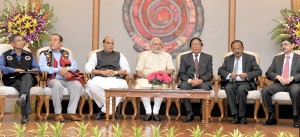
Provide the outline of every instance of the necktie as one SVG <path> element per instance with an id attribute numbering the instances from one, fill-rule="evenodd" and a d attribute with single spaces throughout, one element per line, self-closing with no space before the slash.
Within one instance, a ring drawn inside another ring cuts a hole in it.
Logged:
<path id="1" fill-rule="evenodd" d="M 283 76 L 284 78 L 288 78 L 289 76 L 289 60 L 290 56 L 286 56 L 286 61 L 284 67 Z"/>
<path id="2" fill-rule="evenodd" d="M 236 62 L 234 66 L 233 73 L 237 73 L 238 71 L 238 66 L 239 68 L 238 64 L 240 64 L 238 62 L 240 58 L 236 58 Z"/>
<path id="3" fill-rule="evenodd" d="M 195 54 L 195 60 L 194 58 L 195 68 L 195 78 L 199 77 L 198 76 L 198 56 L 199 55 Z"/>

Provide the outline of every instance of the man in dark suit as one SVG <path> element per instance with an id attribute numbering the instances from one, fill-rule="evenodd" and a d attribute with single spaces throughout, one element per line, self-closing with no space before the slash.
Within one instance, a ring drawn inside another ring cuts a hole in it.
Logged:
<path id="1" fill-rule="evenodd" d="M 247 54 L 243 52 L 244 49 L 242 41 L 238 40 L 234 40 L 231 44 L 231 49 L 233 53 L 232 55 L 226 57 L 222 66 L 218 69 L 218 73 L 224 81 L 224 85 L 227 98 L 229 106 L 231 110 L 231 113 L 234 117 L 232 121 L 233 124 L 247 124 L 246 114 L 247 96 L 249 90 L 256 90 L 257 87 L 255 81 L 256 77 L 261 75 L 262 71 L 256 61 L 255 56 Z M 238 107 L 236 106 L 238 101 Z"/>
<path id="2" fill-rule="evenodd" d="M 201 38 L 193 38 L 190 42 L 190 49 L 192 52 L 181 56 L 180 62 L 180 66 L 178 74 L 182 83 L 179 85 L 180 89 L 185 90 L 202 89 L 210 91 L 212 88 L 211 82 L 211 78 L 213 73 L 212 64 L 212 56 L 202 52 L 201 53 L 203 45 Z M 194 118 L 194 114 L 192 110 L 191 99 L 182 99 L 182 101 L 185 107 L 187 112 L 186 118 L 182 121 L 186 122 L 192 122 Z"/>
<path id="3" fill-rule="evenodd" d="M 278 92 L 283 91 L 288 92 L 292 101 L 293 114 L 294 118 L 294 122 L 293 126 L 296 128 L 300 128 L 299 121 L 299 99 L 300 85 L 299 87 L 300 79 L 300 55 L 294 53 L 293 50 L 296 44 L 294 39 L 290 38 L 286 39 L 284 39 L 281 44 L 282 44 L 282 50 L 284 54 L 276 56 L 275 56 L 271 65 L 265 74 L 271 79 L 274 83 L 262 89 L 262 95 L 263 103 L 264 103 L 269 114 L 269 116 L 267 120 L 262 124 L 267 125 L 272 125 L 277 124 L 277 121 L 275 117 L 273 108 L 272 107 L 272 95 L 276 94 Z"/>

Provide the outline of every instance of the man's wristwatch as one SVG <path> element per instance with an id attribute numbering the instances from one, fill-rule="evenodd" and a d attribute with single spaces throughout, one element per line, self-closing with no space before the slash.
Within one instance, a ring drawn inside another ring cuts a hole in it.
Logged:
<path id="1" fill-rule="evenodd" d="M 66 67 L 68 71 L 70 71 L 70 67 Z"/>
<path id="2" fill-rule="evenodd" d="M 119 72 L 115 71 L 115 75 L 119 74 L 117 73 Z"/>

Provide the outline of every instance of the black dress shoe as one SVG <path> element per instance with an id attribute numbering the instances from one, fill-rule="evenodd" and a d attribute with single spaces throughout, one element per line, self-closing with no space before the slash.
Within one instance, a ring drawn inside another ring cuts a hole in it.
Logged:
<path id="1" fill-rule="evenodd" d="M 153 115 L 153 120 L 156 121 L 161 121 L 160 117 L 158 116 L 160 115 Z"/>
<path id="2" fill-rule="evenodd" d="M 277 124 L 277 122 L 276 118 L 272 117 L 270 117 L 262 124 L 265 125 L 273 125 Z"/>
<path id="3" fill-rule="evenodd" d="M 28 115 L 22 115 L 21 124 L 27 124 L 29 122 Z"/>
<path id="4" fill-rule="evenodd" d="M 240 119 L 239 119 L 238 115 L 235 115 L 233 119 L 232 120 L 232 124 L 239 124 L 240 123 Z"/>
<path id="5" fill-rule="evenodd" d="M 247 124 L 247 118 L 245 117 L 241 117 L 240 120 L 240 124 Z"/>
<path id="6" fill-rule="evenodd" d="M 118 119 L 119 117 L 119 115 L 116 111 L 115 113 L 115 119 Z"/>
<path id="7" fill-rule="evenodd" d="M 144 121 L 150 121 L 152 119 L 152 115 L 149 115 L 147 113 L 144 119 Z"/>
<path id="8" fill-rule="evenodd" d="M 25 99 L 21 97 L 17 100 L 16 99 L 16 103 L 19 107 L 23 107 L 25 103 Z"/>
<path id="9" fill-rule="evenodd" d="M 184 122 L 192 122 L 194 119 L 194 115 L 191 111 L 190 113 L 188 113 L 186 117 L 183 121 Z"/>
<path id="10" fill-rule="evenodd" d="M 105 119 L 105 113 L 104 113 L 100 110 L 96 115 L 94 119 L 96 120 Z"/>
<path id="11" fill-rule="evenodd" d="M 294 122 L 293 127 L 296 128 L 300 128 L 300 125 L 298 121 L 296 122 Z"/>

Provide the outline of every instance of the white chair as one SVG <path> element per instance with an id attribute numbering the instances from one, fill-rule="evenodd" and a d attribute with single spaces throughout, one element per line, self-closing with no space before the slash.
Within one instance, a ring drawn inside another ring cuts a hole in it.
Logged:
<path id="1" fill-rule="evenodd" d="M 0 70 L 0 76 L 1 80 L 0 87 L 0 112 L 1 110 L 0 117 L 0 121 L 2 121 L 4 114 L 5 110 L 5 106 L 4 101 L 6 97 L 13 98 L 17 98 L 19 97 L 19 93 L 15 88 L 8 86 L 4 86 L 2 79 L 2 74 Z M 43 95 L 43 89 L 40 85 L 40 78 L 38 77 L 39 84 L 37 85 L 39 86 L 32 87 L 30 90 L 31 101 L 34 102 L 35 102 L 36 98 L 36 96 L 39 96 L 38 100 L 39 100 L 38 104 L 39 104 L 43 103 L 43 98 L 42 93 Z M 0 54 L 2 54 L 6 51 L 13 48 L 12 47 L 10 44 L 0 44 Z M 27 47 L 24 47 L 24 50 L 31 52 Z M 38 113 L 38 117 L 40 121 L 41 119 L 41 117 Z"/>
<path id="2" fill-rule="evenodd" d="M 212 81 L 213 89 L 211 91 L 210 97 L 211 96 L 210 102 L 210 106 L 208 107 L 210 107 L 209 116 L 210 121 L 212 121 L 211 112 L 213 108 L 215 103 L 215 99 L 216 85 L 214 76 L 212 76 L 211 83 Z M 181 56 L 187 54 L 191 52 L 192 51 L 186 51 L 181 53 L 176 56 L 176 75 L 175 80 L 176 78 L 174 86 L 177 86 L 179 79 L 178 73 L 180 65 L 180 62 Z M 180 99 L 176 99 L 175 102 L 178 109 L 179 107 L 178 114 L 178 115 L 176 119 L 179 119 L 180 115 L 180 108 L 181 104 Z M 192 100 L 192 102 L 196 102 L 200 100 Z M 203 113 L 201 114 L 206 114 L 204 113 Z"/>
<path id="3" fill-rule="evenodd" d="M 44 93 L 43 93 L 45 101 L 44 102 L 46 110 L 46 113 L 43 119 L 46 120 L 48 119 L 49 113 L 49 102 L 51 95 L 51 88 L 47 87 L 46 84 L 47 79 L 48 75 L 48 73 L 47 72 L 43 72 L 44 74 Z M 84 116 L 84 114 L 83 116 L 82 111 L 86 98 L 85 96 L 86 94 L 85 90 L 83 89 L 81 92 L 80 102 L 78 108 L 79 114 L 83 120 Z M 42 52 L 49 49 L 50 47 L 48 46 L 46 47 L 40 48 L 37 52 L 37 62 L 39 62 L 39 58 L 41 53 Z M 63 96 L 64 99 L 69 98 L 69 92 L 66 87 L 65 89 L 64 87 Z M 67 48 L 63 47 L 62 48 L 62 49 L 68 51 L 70 56 L 74 57 L 73 51 Z M 41 109 L 43 104 L 42 104 L 38 106 L 37 112 L 40 116 L 41 114 Z M 84 82 L 85 80 L 85 75 L 84 77 Z"/>
<path id="4" fill-rule="evenodd" d="M 291 104 L 291 99 L 289 93 L 287 92 L 281 91 L 283 92 L 279 92 L 273 95 L 272 98 L 273 103 L 274 101 L 275 109 L 275 114 L 277 122 L 279 122 L 279 103 L 282 104 Z M 295 52 L 295 53 L 300 55 L 300 51 L 298 50 L 293 51 Z M 266 120 L 268 118 L 268 114 L 265 109 Z M 281 52 L 276 55 L 279 55 L 283 54 L 285 53 Z M 267 85 L 266 81 L 265 80 L 264 84 Z"/>
<path id="5" fill-rule="evenodd" d="M 261 88 L 263 83 L 262 82 L 262 78 L 260 77 L 258 77 L 259 84 L 258 82 L 257 86 L 258 84 L 257 90 L 253 90 L 249 91 L 247 97 L 247 101 L 250 102 L 253 100 L 255 105 L 254 114 L 254 118 L 257 124 L 258 122 L 259 124 L 259 119 L 257 118 L 257 114 L 260 106 L 261 92 Z M 224 89 L 217 88 L 219 89 L 218 94 L 218 105 L 220 109 L 221 115 L 219 119 L 219 121 L 222 121 L 224 117 L 224 111 L 223 106 L 225 106 L 225 120 L 227 117 L 227 110 L 226 93 Z M 259 66 L 260 63 L 260 58 L 258 54 L 254 52 L 249 51 L 245 51 L 243 52 L 254 56 L 255 56 L 256 61 Z M 224 55 L 224 58 L 233 54 L 232 52 L 229 52 Z M 220 75 L 218 81 L 218 85 L 220 85 Z"/>

